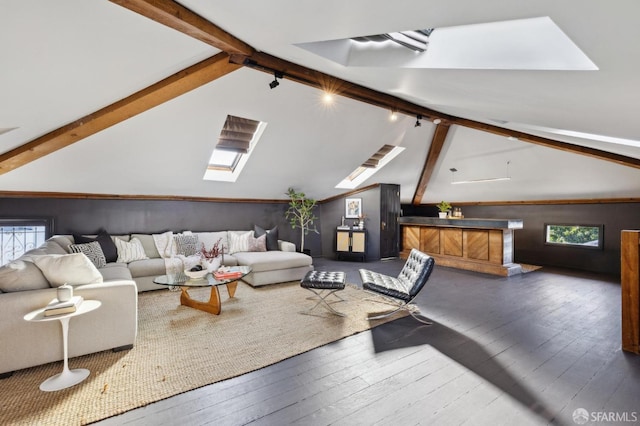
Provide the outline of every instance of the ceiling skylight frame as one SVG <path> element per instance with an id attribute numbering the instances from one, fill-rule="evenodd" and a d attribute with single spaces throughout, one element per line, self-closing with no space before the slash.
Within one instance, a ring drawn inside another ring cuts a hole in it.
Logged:
<path id="1" fill-rule="evenodd" d="M 229 182 L 236 182 L 262 135 L 268 123 L 259 121 L 256 129 L 249 143 L 249 147 L 246 152 L 240 152 L 219 147 L 215 147 L 212 153 L 202 180 L 207 180 Z M 226 154 L 233 153 L 234 157 L 225 163 L 216 163 L 215 156 L 221 154 Z"/>
<path id="2" fill-rule="evenodd" d="M 405 150 L 405 147 L 398 146 L 394 146 L 381 158 L 377 159 L 377 164 L 375 167 L 365 166 L 372 158 L 377 157 L 378 152 L 385 150 L 386 145 L 373 154 L 371 158 L 361 165 L 356 168 L 352 173 L 334 187 L 338 189 L 355 189 L 380 170 L 402 152 Z"/>

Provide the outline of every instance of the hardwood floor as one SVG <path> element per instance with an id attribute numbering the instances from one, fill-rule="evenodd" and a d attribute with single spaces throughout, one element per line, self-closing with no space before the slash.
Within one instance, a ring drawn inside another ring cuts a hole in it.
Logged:
<path id="1" fill-rule="evenodd" d="M 285 424 L 324 425 L 534 425 L 543 424 L 574 425 L 573 412 L 581 407 L 588 412 L 588 424 L 631 424 L 640 422 L 640 357 L 622 352 L 620 330 L 620 285 L 616 279 L 592 274 L 546 268 L 519 276 L 503 278 L 435 266 L 431 279 L 416 301 L 423 313 L 435 323 L 425 327 L 410 317 L 404 318 L 297 356 L 264 369 L 176 396 L 98 423 L 102 425 L 281 425 Z M 359 284 L 358 268 L 363 267 L 396 276 L 403 264 L 402 260 L 361 263 L 313 259 L 317 270 L 345 270 L 348 282 Z"/>

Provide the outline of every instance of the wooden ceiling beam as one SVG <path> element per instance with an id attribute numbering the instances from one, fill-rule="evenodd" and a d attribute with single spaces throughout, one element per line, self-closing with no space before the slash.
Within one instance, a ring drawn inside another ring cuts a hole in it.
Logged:
<path id="1" fill-rule="evenodd" d="M 252 47 L 204 18 L 176 2 L 169 0 L 110 0 L 111 2 L 135 12 L 161 24 L 165 25 L 230 54 L 237 54 L 250 55 L 255 51 Z"/>
<path id="2" fill-rule="evenodd" d="M 598 159 L 613 162 L 625 166 L 636 168 L 640 168 L 640 159 L 626 156 L 588 147 L 567 143 L 512 130 L 506 129 L 496 126 L 456 117 L 451 120 L 452 124 L 468 127 L 506 137 L 514 138 L 521 141 L 569 152 L 583 155 Z"/>
<path id="3" fill-rule="evenodd" d="M 436 127 L 420 178 L 415 191 L 412 202 L 413 205 L 420 205 L 430 179 L 434 171 L 450 128 L 450 124 L 444 124 L 440 123 Z"/>
<path id="4" fill-rule="evenodd" d="M 640 159 L 593 148 L 576 145 L 499 127 L 493 125 L 449 115 L 417 105 L 405 100 L 345 81 L 327 74 L 307 68 L 261 52 L 257 52 L 251 56 L 231 55 L 231 61 L 240 64 L 272 74 L 275 71 L 282 72 L 285 80 L 291 80 L 339 95 L 397 112 L 412 116 L 421 115 L 424 119 L 432 121 L 439 119 L 442 124 L 452 124 L 513 138 L 523 141 L 547 147 L 616 163 L 627 167 L 640 168 Z"/>
<path id="5" fill-rule="evenodd" d="M 179 96 L 240 68 L 240 65 L 229 63 L 229 56 L 225 53 L 221 53 L 185 69 L 162 80 L 125 98 L 53 131 L 0 155 L 0 174 L 3 174 L 79 141 L 89 136 Z"/>

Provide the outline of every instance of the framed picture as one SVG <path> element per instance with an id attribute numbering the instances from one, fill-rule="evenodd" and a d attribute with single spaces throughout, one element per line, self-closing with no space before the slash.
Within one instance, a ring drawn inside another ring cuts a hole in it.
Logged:
<path id="1" fill-rule="evenodd" d="M 345 203 L 345 218 L 359 218 L 362 214 L 362 198 L 346 198 Z"/>

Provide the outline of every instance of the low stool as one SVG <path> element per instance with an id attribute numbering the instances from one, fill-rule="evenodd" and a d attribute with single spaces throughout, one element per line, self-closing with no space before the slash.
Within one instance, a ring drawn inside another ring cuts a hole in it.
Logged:
<path id="1" fill-rule="evenodd" d="M 335 310 L 330 304 L 344 301 L 336 292 L 344 289 L 345 285 L 345 272 L 309 271 L 300 282 L 301 287 L 310 291 L 316 295 L 309 298 L 318 301 L 313 307 L 301 313 L 308 314 L 320 305 L 324 306 L 335 315 L 344 316 L 346 315 Z M 326 301 L 330 295 L 334 295 L 338 300 L 332 302 Z"/>

